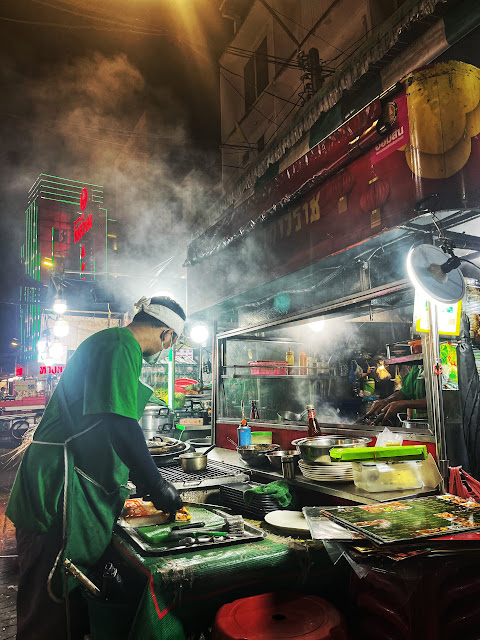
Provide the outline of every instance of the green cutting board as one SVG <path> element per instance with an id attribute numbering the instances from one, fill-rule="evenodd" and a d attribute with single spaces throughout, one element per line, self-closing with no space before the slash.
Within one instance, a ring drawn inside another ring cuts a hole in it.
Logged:
<path id="1" fill-rule="evenodd" d="M 159 525 L 146 526 L 137 528 L 139 535 L 146 541 L 151 544 L 158 544 L 166 541 L 173 526 L 185 526 L 197 522 L 204 522 L 206 528 L 221 528 L 225 523 L 225 519 L 222 517 L 205 508 L 188 506 L 187 508 L 192 520 L 186 523 L 176 522 Z"/>

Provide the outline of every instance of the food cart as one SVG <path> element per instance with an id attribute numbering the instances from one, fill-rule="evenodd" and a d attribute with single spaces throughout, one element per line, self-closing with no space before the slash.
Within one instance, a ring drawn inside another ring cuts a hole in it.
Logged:
<path id="1" fill-rule="evenodd" d="M 403 436 L 403 444 L 426 444 L 446 480 L 448 465 L 471 463 L 465 443 L 465 428 L 455 360 L 456 329 L 442 342 L 448 375 L 444 377 L 439 399 L 435 397 L 436 333 L 416 333 L 414 323 L 415 290 L 406 272 L 406 256 L 413 245 L 451 241 L 462 255 L 480 250 L 478 172 L 480 164 L 480 71 L 469 65 L 453 62 L 432 66 L 413 73 L 332 131 L 325 118 L 323 139 L 267 183 L 258 183 L 252 194 L 190 245 L 188 255 L 189 314 L 214 326 L 212 428 L 216 447 L 204 472 L 186 477 L 175 467 L 159 465 L 165 476 L 183 491 L 184 499 L 203 502 L 221 501 L 235 510 L 235 488 L 247 481 L 271 482 L 282 477 L 278 470 L 245 465 L 236 453 L 237 428 L 244 412 L 253 432 L 267 432 L 281 449 L 291 449 L 291 442 L 306 435 L 305 405 L 314 403 L 323 434 L 367 438 L 373 445 L 384 426 L 361 422 L 374 400 L 392 394 L 412 366 L 424 364 L 428 417 L 406 415 L 390 431 Z M 144 579 L 131 628 L 131 638 L 185 637 L 211 622 L 219 606 L 238 597 L 291 587 L 326 595 L 337 603 L 348 585 L 340 565 L 330 565 L 324 547 L 270 535 L 253 543 L 198 550 L 181 549 L 174 555 L 147 553 L 118 533 L 113 540 L 126 568 Z M 381 511 L 383 502 L 423 493 L 423 489 L 369 493 L 351 483 L 297 474 L 287 485 L 298 493 L 302 505 L 363 505 Z M 424 612 L 428 597 L 438 606 L 435 572 L 444 570 L 444 580 L 451 581 L 460 564 L 447 567 L 441 557 L 434 566 L 419 565 L 422 580 L 399 573 L 406 580 L 405 618 L 388 625 L 389 637 L 418 637 L 418 622 L 428 619 L 411 613 L 411 602 Z M 395 580 L 371 575 L 371 588 L 378 611 L 371 612 L 379 629 L 399 603 Z M 466 307 L 470 316 L 478 314 L 478 274 L 471 268 Z M 458 605 L 461 589 L 450 585 L 442 594 Z M 249 420 L 250 401 L 254 401 L 259 415 Z M 353 581 L 354 598 L 363 588 Z M 467 592 L 479 591 L 473 578 Z M 456 628 L 459 633 L 467 623 L 462 619 Z M 440 626 L 431 636 L 440 638 Z"/>
<path id="2" fill-rule="evenodd" d="M 301 413 L 309 402 L 315 404 L 323 433 L 370 437 L 373 444 L 382 427 L 357 423 L 376 397 L 384 397 L 400 386 L 409 366 L 424 363 L 429 418 L 417 427 L 414 420 L 399 428 L 406 443 L 426 443 L 446 478 L 448 463 L 464 464 L 466 452 L 462 447 L 462 414 L 454 371 L 444 384 L 440 400 L 445 410 L 434 412 L 434 335 L 412 333 L 415 291 L 406 271 L 406 256 L 413 245 L 452 242 L 461 254 L 478 251 L 478 166 L 480 161 L 479 70 L 465 63 L 451 62 L 433 65 L 412 73 L 331 132 L 325 122 L 325 138 L 248 197 L 190 245 L 187 259 L 189 299 L 196 317 L 216 323 L 213 428 L 217 445 L 231 450 L 241 416 L 241 402 L 257 401 L 260 419 L 251 422 L 252 430 L 272 431 L 273 442 L 290 449 L 292 440 L 306 435 L 306 421 L 283 419 L 287 412 Z M 309 482 L 310 487 L 345 500 L 382 499 L 380 494 L 365 495 L 344 484 Z M 478 269 L 471 268 L 466 305 L 472 314 L 478 298 Z M 445 358 L 455 354 L 455 338 L 450 336 Z M 287 368 L 286 352 L 294 353 L 295 365 Z"/>

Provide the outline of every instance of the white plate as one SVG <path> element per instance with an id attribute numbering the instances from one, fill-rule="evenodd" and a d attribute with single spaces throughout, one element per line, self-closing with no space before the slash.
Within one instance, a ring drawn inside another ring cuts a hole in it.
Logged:
<path id="1" fill-rule="evenodd" d="M 302 468 L 305 468 L 309 470 L 316 471 L 324 471 L 327 473 L 334 473 L 339 471 L 343 471 L 347 470 L 352 471 L 351 463 L 347 464 L 343 463 L 338 463 L 334 465 L 312 465 L 304 462 L 300 460 L 298 465 Z"/>
<path id="2" fill-rule="evenodd" d="M 304 470 L 309 473 L 316 475 L 318 474 L 327 476 L 332 475 L 341 475 L 348 474 L 353 475 L 352 469 L 338 469 L 330 471 L 316 470 L 301 466 L 300 468 L 302 471 Z"/>
<path id="3" fill-rule="evenodd" d="M 267 523 L 275 527 L 291 531 L 304 532 L 309 532 L 308 524 L 302 512 L 298 511 L 280 510 L 269 512 L 264 518 Z"/>

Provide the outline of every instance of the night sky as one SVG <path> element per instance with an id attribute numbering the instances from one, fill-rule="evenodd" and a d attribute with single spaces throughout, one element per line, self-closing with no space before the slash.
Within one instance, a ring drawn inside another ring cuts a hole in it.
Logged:
<path id="1" fill-rule="evenodd" d="M 6 354 L 15 331 L 11 302 L 18 298 L 19 256 L 24 230 L 24 214 L 27 192 L 40 172 L 105 184 L 107 200 L 114 199 L 112 179 L 108 169 L 144 110 L 152 114 L 160 129 L 153 133 L 157 147 L 165 142 L 172 176 L 185 174 L 201 158 L 215 156 L 219 142 L 217 56 L 231 36 L 231 23 L 221 18 L 216 0 L 104 0 L 100 3 L 95 0 L 3 0 L 0 9 L 0 88 L 2 99 L 0 110 L 1 145 L 0 150 L 0 246 L 2 258 L 0 276 L 0 354 Z"/>

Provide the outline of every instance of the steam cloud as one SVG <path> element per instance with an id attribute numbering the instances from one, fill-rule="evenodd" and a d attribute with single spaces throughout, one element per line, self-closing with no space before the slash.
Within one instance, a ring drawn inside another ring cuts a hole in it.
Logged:
<path id="1" fill-rule="evenodd" d="M 110 216 L 120 222 L 118 272 L 138 275 L 154 273 L 154 266 L 173 256 L 169 269 L 169 275 L 181 276 L 186 246 L 202 229 L 202 212 L 207 209 L 214 195 L 209 190 L 211 186 L 205 174 L 190 175 L 182 184 L 181 180 L 195 160 L 205 167 L 210 159 L 199 151 L 195 151 L 187 133 L 185 112 L 165 86 L 154 91 L 148 89 L 140 71 L 122 54 L 107 57 L 95 52 L 91 56 L 60 65 L 53 74 L 28 80 L 17 76 L 12 60 L 4 60 L 4 81 L 16 82 L 21 90 L 8 107 L 10 117 L 26 127 L 14 127 L 6 139 L 7 166 L 3 178 L 8 201 L 22 207 L 16 214 L 17 225 L 15 243 L 18 247 L 23 240 L 23 208 L 28 190 L 40 172 L 103 185 Z M 158 292 L 160 283 L 139 278 L 134 281 L 125 279 L 125 291 L 133 298 Z M 201 218 L 193 219 L 189 215 L 192 205 Z"/>

